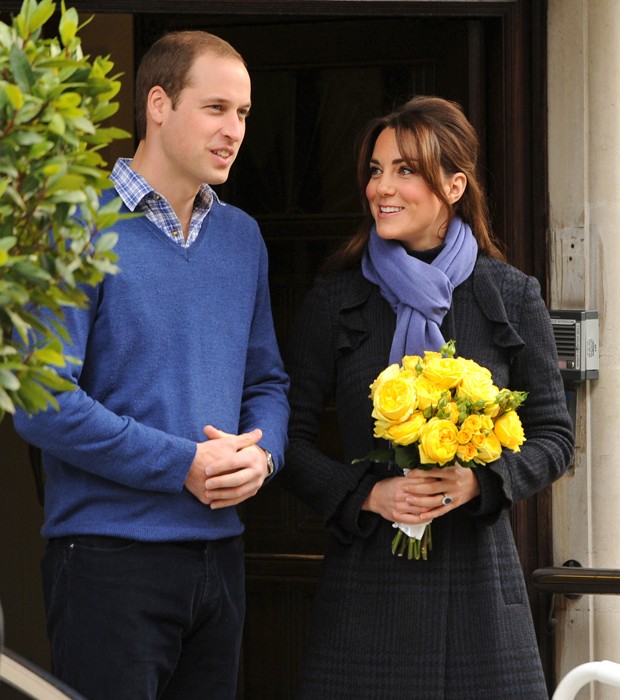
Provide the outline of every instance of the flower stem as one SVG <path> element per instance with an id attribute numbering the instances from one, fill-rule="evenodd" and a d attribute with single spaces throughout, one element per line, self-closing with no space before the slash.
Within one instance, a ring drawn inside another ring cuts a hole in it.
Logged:
<path id="1" fill-rule="evenodd" d="M 420 540 L 413 537 L 406 536 L 403 531 L 399 529 L 393 539 L 391 547 L 393 555 L 401 557 L 406 553 L 408 560 L 428 559 L 428 554 L 432 548 L 431 526 L 428 523 Z"/>
<path id="2" fill-rule="evenodd" d="M 432 548 L 431 526 L 429 522 L 423 534 L 422 540 L 421 553 L 423 559 L 427 561 L 428 553 Z"/>
<path id="3" fill-rule="evenodd" d="M 398 529 L 397 533 L 393 539 L 392 542 L 392 554 L 396 554 L 402 539 L 404 538 L 404 534 L 402 530 Z"/>

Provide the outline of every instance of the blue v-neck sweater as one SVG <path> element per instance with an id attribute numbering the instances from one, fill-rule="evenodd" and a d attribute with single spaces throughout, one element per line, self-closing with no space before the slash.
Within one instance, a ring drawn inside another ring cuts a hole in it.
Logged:
<path id="1" fill-rule="evenodd" d="M 81 364 L 70 364 L 61 372 L 77 384 L 77 390 L 59 395 L 60 411 L 51 410 L 29 417 L 20 411 L 14 418 L 15 428 L 27 441 L 42 448 L 46 476 L 44 537 L 84 534 L 103 534 L 149 541 L 216 539 L 242 533 L 243 527 L 234 508 L 210 510 L 182 486 L 196 452 L 196 443 L 206 440 L 202 429 L 207 423 L 234 435 L 258 427 L 263 430 L 262 446 L 273 454 L 276 465 L 282 465 L 288 416 L 287 379 L 282 366 L 273 327 L 268 286 L 266 249 L 256 222 L 241 210 L 215 200 L 195 243 L 186 249 L 175 243 L 145 217 L 116 223 L 119 274 L 106 276 L 101 285 L 85 289 L 91 302 L 87 310 L 66 309 L 66 325 L 73 343 L 65 348 L 66 353 L 81 360 Z"/>

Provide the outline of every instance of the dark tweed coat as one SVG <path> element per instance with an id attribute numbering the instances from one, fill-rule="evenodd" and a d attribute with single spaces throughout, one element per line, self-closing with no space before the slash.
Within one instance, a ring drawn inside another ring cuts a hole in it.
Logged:
<path id="1" fill-rule="evenodd" d="M 433 521 L 433 549 L 427 561 L 411 561 L 392 556 L 389 545 L 395 532 L 390 522 L 359 508 L 376 481 L 390 474 L 368 462 L 352 465 L 351 460 L 367 453 L 374 446 L 369 385 L 387 364 L 396 317 L 376 288 L 355 269 L 319 279 L 300 310 L 287 353 L 287 368 L 291 376 L 290 445 L 280 483 L 322 514 L 331 535 L 315 603 L 312 628 L 299 695 L 303 700 L 536 700 L 547 698 L 525 586 L 506 509 L 554 481 L 568 468 L 572 456 L 573 434 L 558 368 L 550 321 L 536 280 L 503 263 L 481 256 L 471 277 L 454 291 L 453 305 L 441 326 L 445 339 L 455 338 L 457 353 L 490 368 L 497 386 L 530 392 L 520 412 L 527 440 L 518 454 L 510 452 L 489 466 L 477 468 L 482 494 L 472 502 Z M 342 464 L 327 458 L 315 447 L 322 407 L 331 396 L 335 401 L 345 460 Z"/>

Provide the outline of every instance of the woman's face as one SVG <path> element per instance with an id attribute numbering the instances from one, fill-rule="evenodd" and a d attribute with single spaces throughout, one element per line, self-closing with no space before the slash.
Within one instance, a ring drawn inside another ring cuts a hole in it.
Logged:
<path id="1" fill-rule="evenodd" d="M 366 189 L 366 194 L 375 223 L 378 235 L 384 239 L 401 241 L 409 250 L 424 250 L 433 248 L 441 244 L 445 235 L 450 214 L 448 209 L 431 190 L 424 179 L 416 170 L 405 163 L 398 149 L 395 131 L 391 128 L 386 128 L 379 135 L 375 143 L 370 163 L 370 176 Z M 445 191 L 449 199 L 451 183 L 449 178 L 444 178 Z"/>

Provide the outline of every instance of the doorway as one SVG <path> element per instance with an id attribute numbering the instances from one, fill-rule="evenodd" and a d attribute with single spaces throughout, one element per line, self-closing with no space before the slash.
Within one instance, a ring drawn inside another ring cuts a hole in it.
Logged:
<path id="1" fill-rule="evenodd" d="M 523 81 L 544 29 L 528 36 L 529 52 L 523 54 L 524 26 L 542 19 L 529 13 L 529 3 L 506 3 L 500 11 L 489 11 L 488 3 L 478 16 L 449 14 L 434 3 L 435 12 L 416 12 L 411 5 L 392 16 L 355 14 L 355 2 L 348 13 L 310 15 L 292 11 L 289 15 L 268 14 L 269 3 L 264 3 L 263 15 L 137 15 L 136 20 L 136 59 L 164 30 L 201 28 L 226 38 L 245 57 L 253 82 L 253 104 L 245 141 L 227 184 L 216 188 L 221 198 L 243 208 L 258 220 L 269 251 L 272 301 L 279 342 L 284 346 L 294 314 L 326 255 L 356 228 L 361 210 L 355 182 L 354 143 L 361 126 L 370 118 L 382 114 L 414 94 L 435 94 L 460 102 L 481 137 L 483 170 L 492 205 L 493 224 L 513 264 L 537 276 L 545 289 L 544 217 L 540 216 L 545 189 L 544 170 L 534 169 L 534 146 L 532 125 L 543 106 L 531 100 L 534 78 Z M 273 483 L 244 506 L 248 607 L 238 699 L 290 700 L 300 667 L 314 589 L 318 578 L 325 540 L 321 521 L 302 504 Z M 549 517 L 549 495 L 544 494 L 514 508 L 513 527 L 526 574 L 549 560 L 549 528 L 541 526 Z M 538 629 L 541 651 L 551 684 L 551 649 L 543 628 L 544 612 L 539 595 L 531 591 L 530 600 Z M 329 409 L 324 415 L 323 447 L 331 456 L 338 457 L 337 433 Z"/>

